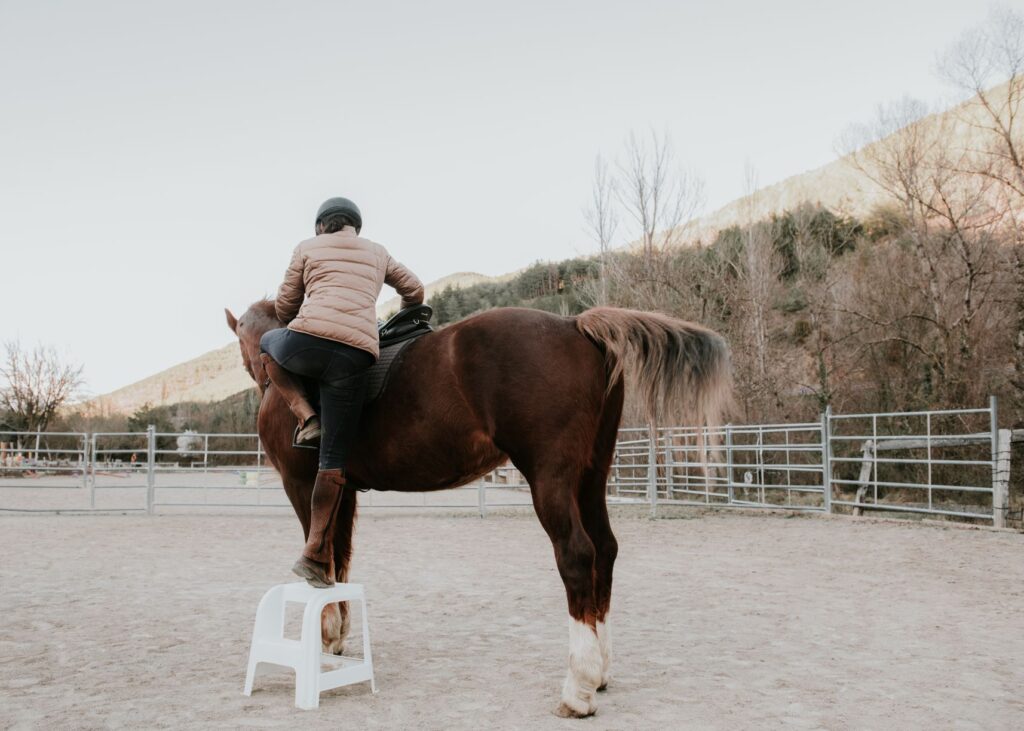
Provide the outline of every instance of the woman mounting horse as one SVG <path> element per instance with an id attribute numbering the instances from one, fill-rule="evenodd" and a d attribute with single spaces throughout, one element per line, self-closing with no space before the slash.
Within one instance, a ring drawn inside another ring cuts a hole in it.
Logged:
<path id="1" fill-rule="evenodd" d="M 288 327 L 266 331 L 260 339 L 260 359 L 270 381 L 284 397 L 299 422 L 295 436 L 296 445 L 320 443 L 319 468 L 313 488 L 310 525 L 306 544 L 292 570 L 316 588 L 334 585 L 332 535 L 345 481 L 344 470 L 349 447 L 357 429 L 365 393 L 367 371 L 378 357 L 378 337 L 375 306 L 383 284 L 391 285 L 400 293 L 404 307 L 422 303 L 424 290 L 418 278 L 391 257 L 383 246 L 357 236 L 362 229 L 362 214 L 352 201 L 338 197 L 322 203 L 315 220 L 316 237 L 297 245 L 275 301 L 275 317 Z M 319 419 L 291 372 L 318 382 L 322 415 Z"/>
<path id="2" fill-rule="evenodd" d="M 628 372 L 647 414 L 679 423 L 715 424 L 730 392 L 729 354 L 723 338 L 708 329 L 659 314 L 599 307 L 570 318 L 519 308 L 496 308 L 414 340 L 392 367 L 384 393 L 363 408 L 356 429 L 344 432 L 351 437 L 344 474 L 348 487 L 329 488 L 329 501 L 316 496 L 323 483 L 315 457 L 307 450 L 292 448 L 294 430 L 310 420 L 290 411 L 297 384 L 280 387 L 260 355 L 261 337 L 284 326 L 280 314 L 288 315 L 297 304 L 293 298 L 284 303 L 258 301 L 237 319 L 227 311 L 228 324 L 238 337 L 245 366 L 262 392 L 257 431 L 301 522 L 312 561 L 333 558 L 330 579 L 347 580 L 358 488 L 417 492 L 452 488 L 474 481 L 509 459 L 528 480 L 535 510 L 552 543 L 571 618 L 569 667 L 557 712 L 564 716 L 586 717 L 596 711 L 596 692 L 608 686 L 611 644 L 607 625 L 617 544 L 610 526 L 604 497 L 623 405 L 624 377 Z M 340 605 L 330 605 L 323 618 L 325 652 L 340 652 L 348 619 Z M 321 453 L 328 444 L 325 413 Z M 416 288 L 404 291 L 410 302 L 419 294 Z"/>

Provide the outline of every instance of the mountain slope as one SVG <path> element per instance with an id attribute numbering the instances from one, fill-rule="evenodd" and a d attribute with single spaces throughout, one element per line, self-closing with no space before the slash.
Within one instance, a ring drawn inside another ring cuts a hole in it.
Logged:
<path id="1" fill-rule="evenodd" d="M 871 149 L 891 144 L 900 131 L 862 147 L 860 158 L 867 168 L 863 172 L 854 163 L 851 155 L 846 155 L 818 168 L 792 176 L 734 201 L 688 225 L 689 230 L 706 241 L 714 238 L 715 233 L 730 226 L 745 225 L 797 207 L 804 203 L 816 204 L 840 214 L 864 217 L 879 204 L 885 202 L 888 194 L 871 179 L 878 172 L 870 166 L 875 153 Z M 925 116 L 904 129 L 923 128 L 926 135 L 938 135 L 957 142 L 956 147 L 963 150 L 984 150 L 989 133 L 986 129 L 990 122 L 976 96 L 948 109 Z M 999 110 L 1006 104 L 1011 82 L 1007 82 L 988 91 L 987 98 Z"/>
<path id="2" fill-rule="evenodd" d="M 450 286 L 455 289 L 462 288 L 485 282 L 496 282 L 505 281 L 516 274 L 510 273 L 498 276 L 490 276 L 473 272 L 459 272 L 447 276 L 425 285 L 425 300 L 429 301 L 432 296 Z M 401 298 L 397 295 L 377 305 L 377 316 L 381 319 L 385 319 L 399 310 Z"/>
<path id="3" fill-rule="evenodd" d="M 178 364 L 147 378 L 86 402 L 82 405 L 86 410 L 104 414 L 132 413 L 144 405 L 159 406 L 187 401 L 204 402 L 218 401 L 253 387 L 253 381 L 244 370 L 238 343 L 233 343 Z"/>

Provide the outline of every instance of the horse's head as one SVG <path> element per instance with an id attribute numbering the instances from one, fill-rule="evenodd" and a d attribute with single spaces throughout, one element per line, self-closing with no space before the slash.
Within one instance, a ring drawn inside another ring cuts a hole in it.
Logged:
<path id="1" fill-rule="evenodd" d="M 251 305 L 241 317 L 237 318 L 226 307 L 225 312 L 228 326 L 238 338 L 244 367 L 262 391 L 268 379 L 260 358 L 260 339 L 265 332 L 282 327 L 276 316 L 273 300 L 262 300 Z"/>

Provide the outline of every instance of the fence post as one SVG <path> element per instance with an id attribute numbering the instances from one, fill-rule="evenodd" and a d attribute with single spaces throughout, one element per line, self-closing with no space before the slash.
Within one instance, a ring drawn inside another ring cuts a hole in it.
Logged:
<path id="1" fill-rule="evenodd" d="M 155 459 L 156 445 L 155 426 L 150 424 L 147 428 L 147 478 L 146 509 L 148 514 L 152 514 L 154 510 L 155 486 Z"/>
<path id="2" fill-rule="evenodd" d="M 91 448 L 90 452 L 92 458 L 90 464 L 92 474 L 90 482 L 90 508 L 94 509 L 96 505 L 95 495 L 96 489 L 96 465 L 97 453 L 96 449 L 97 445 L 97 438 L 94 432 L 91 437 Z"/>
<path id="3" fill-rule="evenodd" d="M 863 508 L 859 506 L 864 502 L 867 491 L 871 485 L 871 480 L 872 470 L 874 469 L 877 457 L 873 440 L 869 439 L 862 446 L 862 458 L 861 467 L 858 479 L 858 488 L 855 494 L 853 502 L 857 504 L 852 509 L 853 516 L 861 516 L 863 513 Z"/>
<path id="4" fill-rule="evenodd" d="M 478 504 L 479 514 L 481 518 L 485 518 L 487 513 L 486 498 L 486 482 L 482 477 L 478 483 Z"/>
<path id="5" fill-rule="evenodd" d="M 993 527 L 1005 527 L 1006 510 L 1008 506 L 1008 497 L 1005 492 L 1009 482 L 1001 482 L 1001 456 L 1000 433 L 998 427 L 997 401 L 995 395 L 990 395 L 989 403 L 992 470 L 993 510 Z M 1009 443 L 1007 449 L 1006 459 L 1009 460 Z M 1008 479 L 1009 466 L 1007 463 L 1006 474 Z"/>
<path id="6" fill-rule="evenodd" d="M 1006 527 L 1007 512 L 1009 505 L 1009 487 L 1012 431 L 1008 429 L 1003 429 L 998 431 L 998 457 L 993 482 L 993 526 L 999 528 Z"/>
<path id="7" fill-rule="evenodd" d="M 667 498 L 671 500 L 674 496 L 674 479 L 673 474 L 674 456 L 671 446 L 666 446 L 664 453 L 666 481 L 666 490 Z M 684 489 L 690 484 L 687 479 L 687 484 Z M 670 437 L 667 437 L 667 441 L 670 441 Z"/>
<path id="8" fill-rule="evenodd" d="M 731 506 L 734 502 L 734 473 L 733 446 L 732 427 L 730 423 L 725 426 L 726 452 L 727 464 L 726 468 L 727 474 L 727 501 Z"/>
<path id="9" fill-rule="evenodd" d="M 82 484 L 83 488 L 88 488 L 88 482 L 89 450 L 89 439 L 88 434 L 82 433 L 82 456 L 81 460 L 82 476 Z"/>
<path id="10" fill-rule="evenodd" d="M 657 454 L 656 445 L 657 431 L 656 427 L 653 423 L 648 426 L 649 433 L 648 458 L 648 483 L 647 487 L 648 497 L 650 504 L 650 517 L 655 518 L 657 514 Z"/>
<path id="11" fill-rule="evenodd" d="M 821 416 L 821 441 L 822 473 L 824 509 L 827 514 L 832 512 L 831 500 L 832 482 L 831 450 L 830 445 L 830 431 L 831 407 L 829 404 Z"/>
<path id="12" fill-rule="evenodd" d="M 764 486 L 766 481 L 764 463 L 764 446 L 763 425 L 758 425 L 757 430 L 757 448 L 755 453 L 756 457 L 757 477 L 757 486 L 756 488 L 757 502 L 763 505 L 766 501 L 765 488 Z"/>

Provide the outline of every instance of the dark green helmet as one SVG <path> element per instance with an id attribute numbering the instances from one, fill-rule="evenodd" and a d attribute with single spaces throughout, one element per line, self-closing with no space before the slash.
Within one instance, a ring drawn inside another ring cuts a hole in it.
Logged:
<path id="1" fill-rule="evenodd" d="M 361 230 L 362 224 L 362 220 L 361 213 L 357 205 L 349 199 L 342 197 L 335 197 L 329 199 L 322 204 L 318 210 L 315 222 L 315 227 L 318 227 L 321 222 L 326 216 L 338 214 L 344 215 L 355 228 L 357 233 Z"/>

